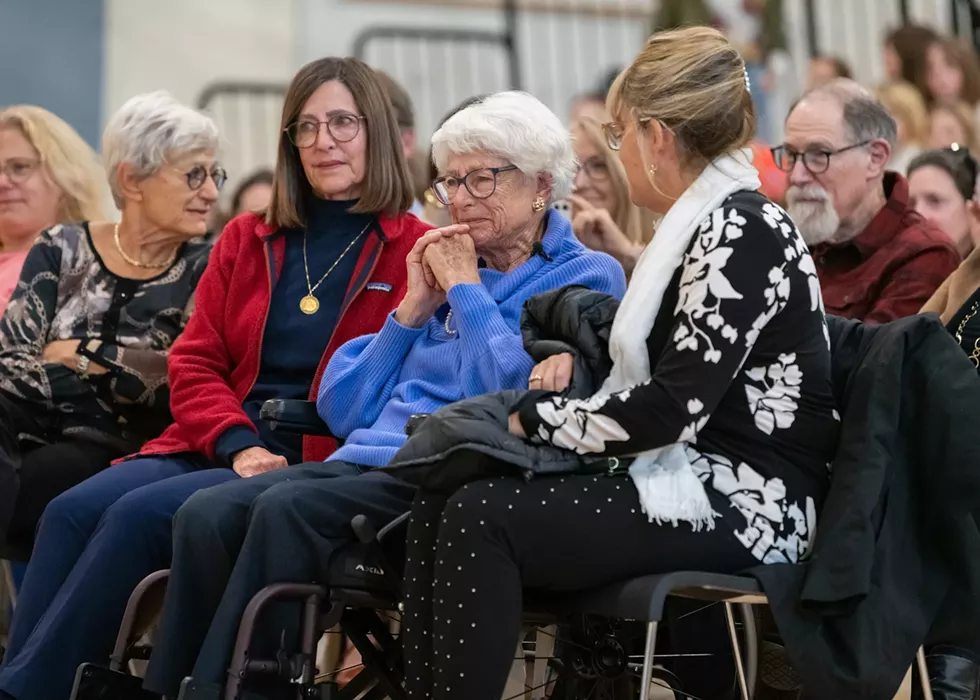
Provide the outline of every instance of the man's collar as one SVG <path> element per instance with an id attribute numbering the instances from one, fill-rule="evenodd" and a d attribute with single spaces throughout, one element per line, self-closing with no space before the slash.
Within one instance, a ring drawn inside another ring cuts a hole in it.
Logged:
<path id="1" fill-rule="evenodd" d="M 899 232 L 902 226 L 904 216 L 908 209 L 909 189 L 907 180 L 897 172 L 887 171 L 883 179 L 884 193 L 886 197 L 886 203 L 872 219 L 862 232 L 851 241 L 863 258 L 868 258 L 894 238 Z"/>
<path id="2" fill-rule="evenodd" d="M 908 210 L 909 189 L 907 180 L 897 172 L 887 171 L 883 178 L 883 188 L 886 199 L 885 204 L 858 235 L 849 241 L 835 246 L 817 246 L 826 249 L 841 249 L 853 246 L 862 259 L 870 258 L 875 252 L 893 239 L 899 232 L 903 224 L 903 219 Z"/>

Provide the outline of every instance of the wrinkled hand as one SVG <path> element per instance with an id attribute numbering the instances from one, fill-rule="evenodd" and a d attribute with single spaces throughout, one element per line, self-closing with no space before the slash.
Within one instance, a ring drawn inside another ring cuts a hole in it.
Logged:
<path id="1" fill-rule="evenodd" d="M 283 457 L 275 455 L 261 447 L 252 447 L 237 453 L 232 459 L 232 468 L 241 478 L 246 478 L 288 466 L 287 460 Z"/>
<path id="2" fill-rule="evenodd" d="M 73 340 L 58 340 L 50 342 L 43 351 L 42 359 L 44 363 L 61 364 L 67 367 L 73 371 L 77 371 L 78 362 L 81 356 L 77 352 L 81 341 L 72 339 Z M 108 370 L 94 362 L 89 362 L 88 374 L 105 374 Z"/>
<path id="3" fill-rule="evenodd" d="M 572 228 L 579 240 L 588 248 L 609 254 L 626 266 L 626 261 L 637 258 L 637 248 L 642 249 L 631 242 L 616 224 L 606 209 L 598 208 L 578 195 L 571 195 L 569 199 L 573 204 Z"/>
<path id="4" fill-rule="evenodd" d="M 562 353 L 548 358 L 533 368 L 530 375 L 528 385 L 528 389 L 541 389 L 549 391 L 562 391 L 569 386 L 573 375 L 574 365 L 574 357 L 569 353 Z"/>
<path id="5" fill-rule="evenodd" d="M 418 328 L 425 324 L 434 313 L 446 300 L 445 290 L 440 287 L 424 259 L 424 253 L 429 246 L 445 237 L 467 232 L 470 228 L 465 225 L 452 225 L 429 231 L 416 242 L 406 259 L 407 273 L 407 292 L 395 312 L 395 320 L 404 326 Z"/>
<path id="6" fill-rule="evenodd" d="M 467 233 L 461 232 L 448 237 L 444 237 L 432 243 L 426 248 L 423 259 L 436 284 L 447 293 L 454 285 L 462 283 L 480 283 L 478 260 L 473 240 Z"/>

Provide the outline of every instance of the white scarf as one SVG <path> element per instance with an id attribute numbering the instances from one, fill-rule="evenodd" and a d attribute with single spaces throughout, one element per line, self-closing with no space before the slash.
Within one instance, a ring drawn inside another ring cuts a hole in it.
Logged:
<path id="1" fill-rule="evenodd" d="M 758 173 L 752 165 L 751 151 L 745 150 L 739 154 L 721 157 L 712 162 L 674 204 L 661 221 L 653 238 L 639 258 L 626 293 L 614 319 L 609 345 L 613 368 L 597 394 L 605 396 L 631 388 L 649 380 L 651 372 L 647 343 L 667 288 L 701 223 L 733 193 L 744 190 L 757 190 L 760 186 Z M 669 521 L 676 527 L 679 521 L 689 522 L 697 530 L 714 527 L 714 513 L 703 486 L 689 460 L 683 442 L 639 453 L 628 471 L 638 491 L 641 507 L 651 522 Z"/>

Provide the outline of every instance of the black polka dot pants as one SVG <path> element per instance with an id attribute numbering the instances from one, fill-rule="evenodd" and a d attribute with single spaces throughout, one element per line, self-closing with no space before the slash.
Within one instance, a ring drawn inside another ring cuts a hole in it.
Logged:
<path id="1" fill-rule="evenodd" d="M 573 476 L 536 479 L 528 483 L 514 477 L 497 478 L 471 483 L 448 498 L 420 491 L 413 505 L 408 539 L 403 636 L 408 694 L 412 700 L 500 700 L 514 656 L 522 620 L 522 588 L 562 591 L 581 590 L 641 575 L 687 569 L 734 573 L 758 563 L 719 518 L 713 531 L 693 532 L 690 526 L 656 525 L 641 513 L 636 490 L 628 477 Z"/>

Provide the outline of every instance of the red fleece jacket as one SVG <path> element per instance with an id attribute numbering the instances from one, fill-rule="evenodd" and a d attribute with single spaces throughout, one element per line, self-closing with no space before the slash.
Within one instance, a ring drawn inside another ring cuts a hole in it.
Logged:
<path id="1" fill-rule="evenodd" d="M 263 338 L 273 285 L 282 268 L 286 240 L 254 213 L 239 216 L 226 226 L 211 253 L 209 264 L 196 289 L 194 312 L 185 330 L 169 353 L 170 406 L 175 421 L 161 436 L 147 443 L 138 456 L 158 455 L 192 451 L 203 453 L 214 461 L 216 442 L 224 431 L 238 425 L 255 428 L 241 406 L 258 377 L 263 342 L 288 342 L 287 338 Z M 348 340 L 378 331 L 406 292 L 407 279 L 405 258 L 419 237 L 431 228 L 409 213 L 394 219 L 382 217 L 364 244 L 339 315 L 336 328 L 326 348 L 312 384 L 310 400 L 316 399 L 322 373 L 333 352 Z M 304 460 L 311 461 L 323 460 L 336 448 L 335 441 L 307 436 L 304 441 Z"/>

